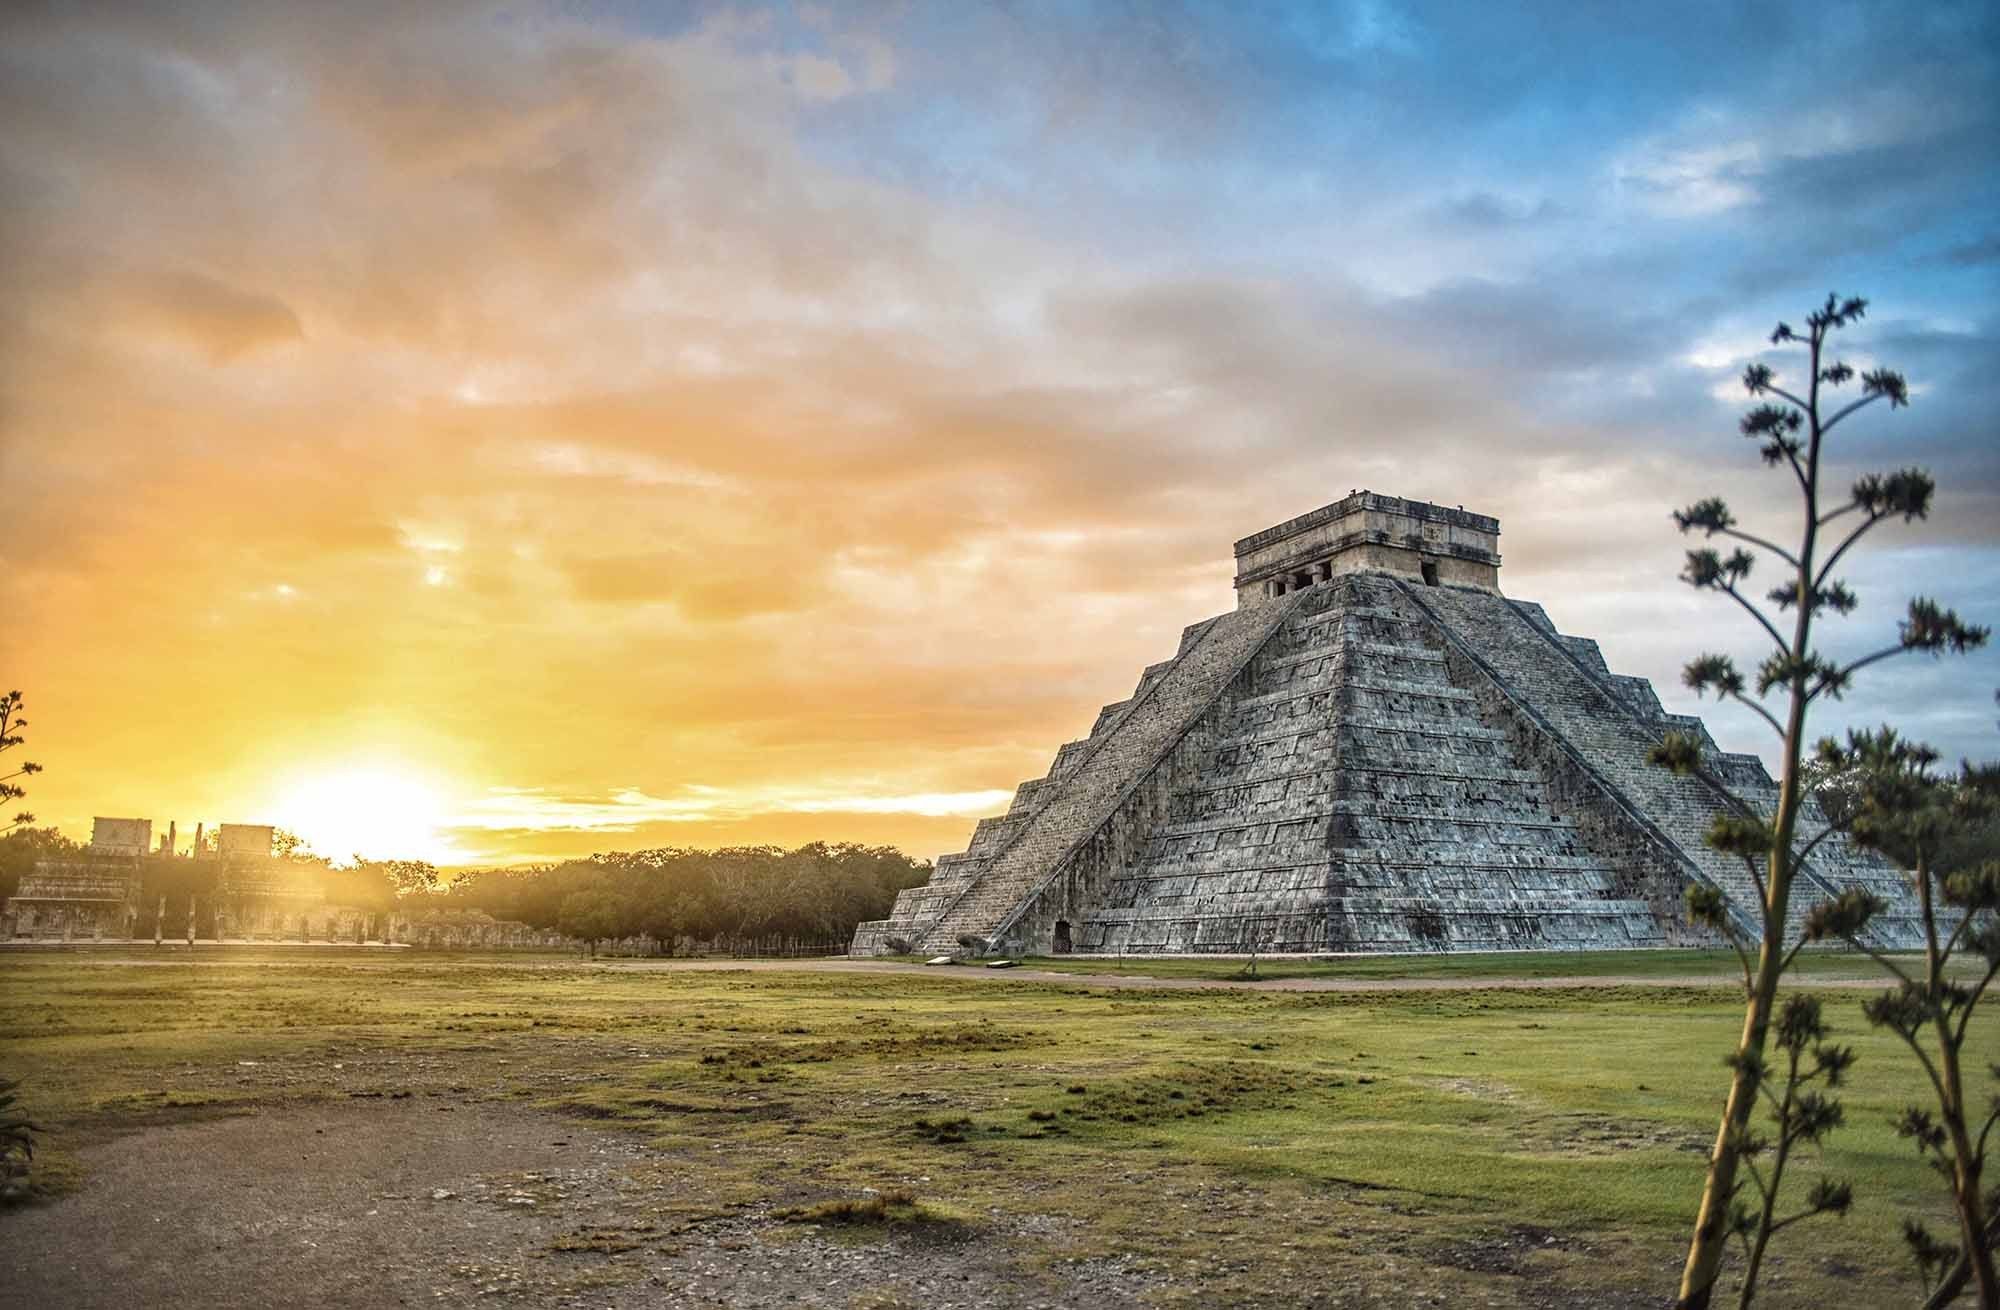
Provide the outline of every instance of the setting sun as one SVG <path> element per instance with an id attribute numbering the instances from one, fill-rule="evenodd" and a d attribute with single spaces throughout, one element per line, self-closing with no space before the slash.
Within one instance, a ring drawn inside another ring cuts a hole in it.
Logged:
<path id="1" fill-rule="evenodd" d="M 442 833 L 446 818 L 437 787 L 415 774 L 398 770 L 361 767 L 306 775 L 283 789 L 272 814 L 277 825 L 300 836 L 312 851 L 341 861 L 354 857 L 419 859 L 441 864 L 466 857 Z"/>

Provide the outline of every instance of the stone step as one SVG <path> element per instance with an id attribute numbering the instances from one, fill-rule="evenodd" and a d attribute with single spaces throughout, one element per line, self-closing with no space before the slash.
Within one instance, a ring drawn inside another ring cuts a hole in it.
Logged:
<path id="1" fill-rule="evenodd" d="M 991 940 L 1043 882 L 1116 811 L 1128 790 L 1177 744 L 1298 605 L 1297 597 L 1252 610 L 1239 610 L 1210 622 L 1111 728 L 1090 743 L 1090 751 L 1009 845 L 996 853 L 992 866 L 924 933 L 924 949 L 956 952 L 961 935 Z"/>
<path id="2" fill-rule="evenodd" d="M 1249 832 L 1314 818 L 1325 820 L 1340 817 L 1397 821 L 1413 825 L 1429 824 L 1441 835 L 1449 831 L 1450 837 L 1426 845 L 1447 845 L 1462 838 L 1464 829 L 1503 828 L 1548 832 L 1575 832 L 1574 821 L 1545 811 L 1504 816 L 1465 814 L 1445 817 L 1433 811 L 1356 799 L 1328 797 L 1316 800 L 1309 809 L 1271 818 L 1245 814 L 1240 810 L 1229 811 L 1226 817 L 1214 819 L 1175 819 L 1161 825 L 1155 833 L 1155 841 L 1212 832 Z"/>
<path id="3" fill-rule="evenodd" d="M 1642 723 L 1561 649 L 1554 637 L 1496 594 L 1447 587 L 1426 589 L 1414 598 L 1437 614 L 1454 635 L 1506 681 L 1510 690 L 1531 706 L 1631 808 L 1644 815 L 1667 836 L 1685 862 L 1736 902 L 1746 931 L 1756 920 L 1754 885 L 1738 862 L 1708 849 L 1702 838 L 1710 819 L 1721 807 L 1722 799 L 1697 779 L 1679 777 L 1647 764 L 1645 758 L 1662 729 Z"/>

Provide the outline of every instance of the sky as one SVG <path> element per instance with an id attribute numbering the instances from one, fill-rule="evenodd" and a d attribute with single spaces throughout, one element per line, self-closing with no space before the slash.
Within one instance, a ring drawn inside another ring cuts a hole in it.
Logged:
<path id="1" fill-rule="evenodd" d="M 2000 619 L 2000 12 L 1990 4 L 1404 5 L 1326 4 L 12 4 L 0 21 L 0 677 L 27 697 L 32 810 L 79 837 L 94 813 L 195 821 L 281 822 L 326 854 L 495 864 L 639 847 L 847 840 L 949 852 L 1200 619 L 1231 607 L 1232 541 L 1363 487 L 1499 516 L 1503 582 L 1738 749 L 1769 750 L 1757 720 L 1682 691 L 1679 668 L 1705 648 L 1758 657 L 1748 619 L 1675 581 L 1684 548 L 1668 511 L 1720 492 L 1746 523 L 1795 537 L 1797 500 L 1736 430 L 1748 362 L 1797 378 L 1799 356 L 1766 340 L 1835 291 L 1871 301 L 1841 355 L 1908 375 L 1911 406 L 1865 410 L 1834 434 L 1828 479 L 1917 464 L 1940 483 L 1930 521 L 1881 527 L 1846 572 L 1862 605 L 1828 640 L 1836 656 L 1885 644 L 1909 594 L 1930 594 L 1978 623 Z M 1816 726 L 1897 723 L 1955 757 L 2000 755 L 2000 655 L 1878 664 Z"/>

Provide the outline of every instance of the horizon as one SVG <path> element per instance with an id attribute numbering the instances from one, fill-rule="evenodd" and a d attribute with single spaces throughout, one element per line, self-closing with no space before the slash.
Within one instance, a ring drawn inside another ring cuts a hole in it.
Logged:
<path id="1" fill-rule="evenodd" d="M 892 849 L 924 864 L 930 858 L 912 855 L 888 844 L 849 843 L 836 840 L 809 839 L 791 846 L 761 843 L 732 846 L 696 846 L 672 845 L 645 847 L 608 846 L 580 854 L 434 866 L 447 887 L 456 875 L 489 871 L 550 867 L 573 861 L 586 862 L 604 858 L 672 850 L 705 855 L 743 849 L 779 849 L 789 852 L 816 844 L 832 847 L 859 845 L 869 849 Z M 225 825 L 273 828 L 274 839 L 298 838 L 298 844 L 281 853 L 274 847 L 270 858 L 287 859 L 296 856 L 311 864 L 325 861 L 327 867 L 337 871 L 350 871 L 364 864 L 379 864 L 416 857 L 354 852 L 342 856 L 315 849 L 298 834 L 281 826 L 250 820 L 196 821 L 195 826 L 179 825 L 177 820 L 164 821 L 175 824 L 173 859 L 194 859 L 203 854 L 220 859 L 222 854 L 212 845 L 196 846 L 195 841 L 211 841 L 216 829 Z M 163 858 L 170 853 L 159 846 L 160 839 L 170 834 L 163 822 L 144 815 L 93 815 L 90 820 L 143 821 L 152 823 L 152 845 L 141 858 Z M 81 836 L 61 831 L 58 825 L 38 822 L 16 830 L 21 832 L 57 830 L 62 837 L 89 848 L 92 835 L 86 830 Z"/>
<path id="2" fill-rule="evenodd" d="M 1497 516 L 1505 594 L 1534 602 L 1735 750 L 1769 751 L 1759 723 L 1680 687 L 1681 665 L 1710 647 L 1758 662 L 1743 616 L 1675 581 L 1686 546 L 1668 512 L 1720 492 L 1748 524 L 1789 524 L 1788 487 L 1737 433 L 1745 365 L 1800 366 L 1767 335 L 1835 290 L 1871 301 L 1845 357 L 1909 375 L 1911 408 L 1870 410 L 1840 434 L 1832 483 L 1917 463 L 1939 480 L 1932 519 L 1876 533 L 1849 573 L 1862 605 L 1828 645 L 1842 657 L 1882 644 L 1914 592 L 1988 625 L 2000 616 L 2000 443 L 1992 439 L 2000 257 L 2000 19 L 1989 4 L 1728 7 L 1605 17 L 1553 5 L 1504 13 L 1368 3 L 1259 11 L 675 6 L 189 6 L 10 13 L 0 20 L 9 128 L 0 141 L 0 248 L 14 291 L 0 311 L 0 479 L 15 492 L 0 550 L 8 684 L 25 692 L 37 824 L 86 834 L 92 814 L 232 816 L 291 829 L 328 857 L 417 858 L 451 870 L 556 861 L 602 850 L 859 841 L 929 860 L 956 848 L 1198 621 L 1231 608 L 1231 542 L 1363 487 Z M 1955 760 L 1993 758 L 2000 650 L 1959 661 L 1895 660 L 1815 712 L 1814 736 L 1889 721 Z"/>

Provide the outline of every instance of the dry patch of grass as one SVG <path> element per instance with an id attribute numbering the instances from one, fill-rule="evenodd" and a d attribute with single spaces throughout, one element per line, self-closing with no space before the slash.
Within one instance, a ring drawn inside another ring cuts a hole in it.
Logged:
<path id="1" fill-rule="evenodd" d="M 778 1210 L 774 1217 L 793 1223 L 851 1227 L 904 1226 L 923 1226 L 933 1228 L 951 1228 L 963 1223 L 957 1216 L 923 1202 L 907 1189 L 894 1188 L 870 1192 L 858 1197 L 840 1197 L 809 1205 Z"/>
<path id="2" fill-rule="evenodd" d="M 556 1237 L 543 1247 L 544 1254 L 616 1254 L 638 1249 L 654 1239 L 657 1235 L 649 1224 L 641 1224 L 629 1229 L 612 1227 L 588 1227 Z"/>

